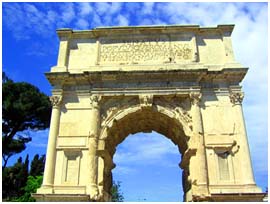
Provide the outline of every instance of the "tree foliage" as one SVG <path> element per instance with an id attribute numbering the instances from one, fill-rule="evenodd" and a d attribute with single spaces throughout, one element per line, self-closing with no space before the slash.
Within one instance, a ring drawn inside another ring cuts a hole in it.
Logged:
<path id="1" fill-rule="evenodd" d="M 22 158 L 20 157 L 14 165 L 14 166 L 3 169 L 2 180 L 2 197 L 8 200 L 12 200 L 12 198 L 17 197 L 23 195 L 24 192 L 22 188 L 26 185 L 28 174 L 28 169 L 29 163 L 28 154 L 24 162 L 22 162 Z"/>
<path id="2" fill-rule="evenodd" d="M 31 176 L 35 176 L 42 175 L 44 171 L 45 163 L 45 155 L 42 155 L 39 159 L 39 155 L 37 154 L 36 154 L 33 159 L 31 163 L 30 174 Z"/>
<path id="3" fill-rule="evenodd" d="M 120 183 L 122 183 L 118 181 L 118 182 L 113 181 L 113 184 L 111 189 L 112 201 L 113 202 L 123 202 L 124 200 L 123 194 L 120 189 Z"/>
<path id="4" fill-rule="evenodd" d="M 23 195 L 13 201 L 22 202 L 34 202 L 35 200 L 31 195 L 32 193 L 36 193 L 37 189 L 41 186 L 43 178 L 43 176 L 39 175 L 41 176 L 28 176 L 27 182 L 25 187 L 23 187 L 24 193 Z"/>
<path id="5" fill-rule="evenodd" d="M 31 163 L 31 167 L 29 172 L 28 168 L 29 164 L 28 154 L 24 162 L 22 162 L 21 156 L 18 160 L 13 166 L 3 169 L 2 180 L 2 195 L 4 200 L 11 201 L 28 201 L 26 202 L 36 201 L 31 197 L 31 193 L 35 193 L 40 186 L 42 182 L 42 177 L 43 171 L 45 164 L 45 154 L 40 157 L 36 154 Z"/>
<path id="6" fill-rule="evenodd" d="M 22 82 L 15 83 L 10 79 L 3 72 L 2 87 L 2 99 L 3 97 L 2 106 L 2 157 L 4 162 L 3 167 L 5 169 L 8 159 L 13 155 L 22 152 L 26 148 L 25 144 L 30 141 L 31 141 L 31 137 L 23 133 L 23 131 L 28 130 L 40 130 L 49 127 L 51 109 L 51 105 L 48 96 L 40 92 L 38 88 L 28 83 Z"/>

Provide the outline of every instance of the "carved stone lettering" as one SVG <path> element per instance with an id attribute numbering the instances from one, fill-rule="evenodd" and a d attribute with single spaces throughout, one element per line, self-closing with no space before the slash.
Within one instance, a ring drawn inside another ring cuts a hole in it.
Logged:
<path id="1" fill-rule="evenodd" d="M 192 60 L 192 54 L 193 50 L 192 50 L 190 42 L 185 41 L 173 42 L 169 39 L 156 37 L 151 39 L 133 39 L 123 40 L 119 39 L 115 40 L 101 40 L 100 59 L 101 63 L 115 62 L 121 63 L 128 62 L 135 63 L 150 61 L 175 62 L 173 61 L 177 60 Z"/>

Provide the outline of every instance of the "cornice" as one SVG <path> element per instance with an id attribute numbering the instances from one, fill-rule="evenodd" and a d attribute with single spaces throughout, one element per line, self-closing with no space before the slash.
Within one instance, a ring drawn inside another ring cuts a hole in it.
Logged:
<path id="1" fill-rule="evenodd" d="M 215 27 L 202 27 L 198 25 L 166 25 L 144 26 L 127 26 L 105 27 L 98 27 L 91 30 L 74 30 L 70 28 L 61 28 L 57 30 L 58 37 L 61 38 L 65 37 L 72 38 L 95 38 L 108 36 L 119 35 L 142 34 L 166 34 L 183 33 L 187 33 L 191 32 L 196 34 L 211 33 L 216 33 L 220 34 L 225 33 L 231 35 L 235 25 L 229 24 L 227 25 L 218 25 Z"/>
<path id="2" fill-rule="evenodd" d="M 45 73 L 47 78 L 53 86 L 67 85 L 71 84 L 90 85 L 100 83 L 157 83 L 166 82 L 170 83 L 174 82 L 191 83 L 203 83 L 224 82 L 228 83 L 232 85 L 239 84 L 247 73 L 248 68 L 226 68 L 219 71 L 211 71 L 206 69 L 174 70 L 159 70 L 143 71 L 139 70 L 129 71 L 114 70 L 108 71 L 84 71 L 80 73 L 60 72 L 51 72 Z"/>

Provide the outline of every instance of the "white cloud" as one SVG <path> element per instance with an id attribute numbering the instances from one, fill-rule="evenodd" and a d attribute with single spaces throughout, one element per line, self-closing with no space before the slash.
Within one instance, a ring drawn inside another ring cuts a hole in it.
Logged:
<path id="1" fill-rule="evenodd" d="M 129 165 L 124 166 L 126 165 L 119 165 L 121 166 L 117 166 L 117 168 L 113 169 L 113 174 L 115 174 L 117 176 L 129 175 L 137 173 L 137 170 L 133 168 L 128 166 Z"/>
<path id="2" fill-rule="evenodd" d="M 38 7 L 29 3 L 19 3 L 13 4 L 5 3 L 3 7 L 3 18 L 8 20 L 3 21 L 6 26 L 11 30 L 14 37 L 18 40 L 24 40 L 29 39 L 31 35 L 36 35 L 47 38 L 53 36 L 53 29 L 55 25 L 54 21 L 56 16 L 55 12 L 51 11 L 46 12 L 38 9 Z"/>
<path id="3" fill-rule="evenodd" d="M 145 2 L 143 5 L 143 6 L 142 10 L 143 14 L 152 14 L 153 13 L 154 3 L 155 2 Z"/>
<path id="4" fill-rule="evenodd" d="M 39 12 L 35 6 L 30 4 L 25 4 L 24 7 L 25 11 L 28 13 L 38 14 Z"/>
<path id="5" fill-rule="evenodd" d="M 83 19 L 79 19 L 76 24 L 79 29 L 89 29 L 89 23 L 85 20 Z"/>
<path id="6" fill-rule="evenodd" d="M 99 15 L 101 16 L 108 12 L 110 12 L 110 3 L 103 2 L 101 3 L 96 3 L 95 5 L 95 9 L 98 14 Z"/>
<path id="7" fill-rule="evenodd" d="M 101 20 L 100 16 L 95 13 L 94 13 L 91 24 L 92 27 L 96 27 L 101 26 L 103 25 Z"/>
<path id="8" fill-rule="evenodd" d="M 109 12 L 112 14 L 114 14 L 119 13 L 122 8 L 123 4 L 122 2 L 113 2 L 111 5 Z"/>
<path id="9" fill-rule="evenodd" d="M 179 163 L 180 161 L 180 154 L 178 150 L 178 147 L 174 145 L 171 141 L 162 135 L 154 132 L 150 134 L 140 133 L 135 135 L 131 135 L 127 138 L 126 138 L 124 142 L 117 147 L 117 150 L 114 156 L 114 162 L 121 165 L 136 164 L 142 164 L 147 162 L 147 164 L 158 163 L 165 166 L 173 166 L 178 165 L 170 161 L 170 156 L 179 157 Z"/>
<path id="10" fill-rule="evenodd" d="M 61 12 L 61 17 L 64 23 L 70 23 L 75 17 L 74 4 L 72 3 L 65 3 L 67 4 L 63 4 L 62 8 L 61 6 L 62 14 Z"/>
<path id="11" fill-rule="evenodd" d="M 47 19 L 50 24 L 54 24 L 55 22 L 57 17 L 57 13 L 54 11 L 50 10 L 47 12 L 46 21 Z"/>
<path id="12" fill-rule="evenodd" d="M 90 3 L 89 3 L 83 2 L 85 3 L 80 3 L 78 4 L 79 10 L 80 15 L 83 16 L 89 15 L 92 11 L 93 13 L 93 9 Z"/>
<path id="13" fill-rule="evenodd" d="M 120 26 L 125 26 L 129 25 L 129 23 L 128 19 L 124 16 L 120 14 L 116 17 L 119 27 Z"/>

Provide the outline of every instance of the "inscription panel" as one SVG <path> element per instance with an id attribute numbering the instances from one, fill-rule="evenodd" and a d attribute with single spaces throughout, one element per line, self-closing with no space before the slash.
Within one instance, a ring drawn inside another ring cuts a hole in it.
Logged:
<path id="1" fill-rule="evenodd" d="M 65 184 L 78 185 L 79 181 L 80 163 L 81 156 L 81 152 L 79 151 L 64 151 L 64 158 L 63 169 L 62 180 L 62 184 Z"/>
<path id="2" fill-rule="evenodd" d="M 78 173 L 78 168 L 77 155 L 72 155 L 68 157 L 67 164 L 67 171 L 66 175 L 65 182 L 72 183 L 76 183 L 76 178 L 75 178 Z"/>
<path id="3" fill-rule="evenodd" d="M 99 64 L 129 64 L 146 63 L 160 62 L 164 63 L 177 62 L 187 62 L 194 61 L 195 57 L 195 50 L 196 46 L 194 37 L 190 36 L 177 36 L 160 35 L 149 37 L 150 36 L 131 37 L 112 39 L 104 38 L 100 38 L 100 43 Z"/>

